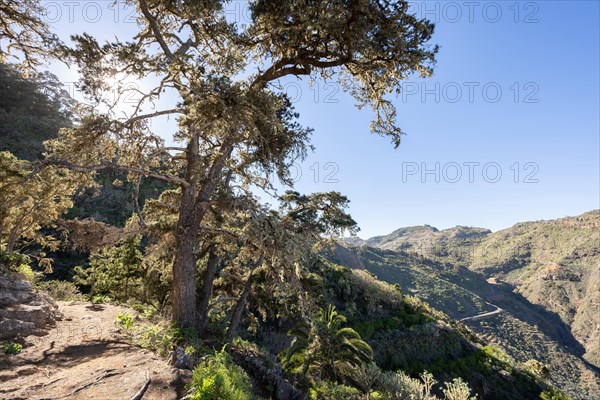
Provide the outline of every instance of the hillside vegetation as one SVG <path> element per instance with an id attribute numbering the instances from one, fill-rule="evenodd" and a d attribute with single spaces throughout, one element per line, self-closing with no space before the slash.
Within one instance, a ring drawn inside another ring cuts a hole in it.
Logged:
<path id="1" fill-rule="evenodd" d="M 517 364 L 497 346 L 483 343 L 466 327 L 413 296 L 405 295 L 398 286 L 382 282 L 366 271 L 348 269 L 323 260 L 316 260 L 301 278 L 301 286 L 310 300 L 300 318 L 293 310 L 299 304 L 292 299 L 272 298 L 261 283 L 255 289 L 256 302 L 243 322 L 244 328 L 230 350 L 232 356 L 219 352 L 218 343 L 226 332 L 224 322 L 228 316 L 218 313 L 210 320 L 208 341 L 201 341 L 193 333 L 175 330 L 149 308 L 140 304 L 135 306 L 138 311 L 121 307 L 115 323 L 122 331 L 118 338 L 176 358 L 185 347 L 186 361 L 179 368 L 192 368 L 201 362 L 187 386 L 190 392 L 207 393 L 206 385 L 218 376 L 232 380 L 230 390 L 246 397 L 251 391 L 256 398 L 280 398 L 278 392 L 293 393 L 292 387 L 304 396 L 316 399 L 457 399 L 465 400 L 476 393 L 480 399 L 533 399 L 552 390 L 534 367 Z M 68 370 L 60 361 L 68 356 L 75 362 L 77 356 L 73 353 L 63 354 L 57 347 L 43 362 L 46 368 L 56 372 L 58 379 L 50 381 L 51 391 L 59 393 L 71 390 L 64 380 Z M 9 356 L 0 356 L 0 362 L 12 368 L 26 369 L 28 357 L 39 358 L 44 346 L 50 346 L 49 339 L 22 338 L 26 355 L 15 360 Z M 135 375 L 135 382 L 144 381 L 131 368 L 121 368 L 115 372 L 117 378 L 99 377 L 94 385 L 88 389 L 84 382 L 70 383 L 74 387 L 82 384 L 85 394 L 105 391 L 106 384 L 129 374 Z M 365 361 L 354 362 L 352 356 L 343 349 L 351 342 L 337 342 L 342 333 L 357 346 L 365 346 Z M 38 284 L 57 297 L 75 299 L 85 298 L 72 289 L 62 288 L 56 284 Z M 36 397 L 42 384 L 49 379 L 43 374 L 34 376 L 20 392 Z M 105 368 L 100 357 L 112 360 L 114 349 L 106 348 L 93 360 L 86 358 L 85 362 L 94 364 L 96 368 Z M 105 309 L 104 305 L 78 302 L 73 306 L 61 303 L 66 310 L 75 307 L 85 308 L 87 313 Z M 82 338 L 81 348 L 100 348 L 95 329 L 91 338 Z M 20 386 L 19 374 L 11 374 L 3 378 L 10 387 Z M 119 357 L 126 357 L 126 351 L 138 358 L 141 352 L 133 348 L 119 352 Z M 105 289 L 103 300 L 96 295 L 95 302 L 110 300 L 111 290 Z M 100 334 L 106 339 L 114 333 L 104 326 Z M 161 367 L 157 375 L 149 375 L 155 379 L 169 373 Z M 339 320 L 337 327 L 331 324 L 332 318 Z M 151 385 L 151 394 L 160 389 Z M 304 347 L 297 347 L 302 340 L 306 340 Z M 234 380 L 248 381 L 244 386 Z M 224 399 L 238 398 L 224 394 Z M 223 288 L 223 294 L 232 289 Z"/>
<path id="2" fill-rule="evenodd" d="M 385 281 L 398 284 L 405 291 L 419 296 L 433 306 L 456 320 L 493 311 L 498 307 L 501 311 L 492 317 L 464 322 L 485 341 L 499 345 L 517 362 L 524 363 L 531 359 L 543 362 L 551 369 L 550 380 L 579 399 L 598 397 L 600 384 L 598 362 L 600 323 L 600 273 L 599 242 L 600 212 L 596 210 L 578 216 L 551 221 L 520 223 L 508 229 L 493 233 L 486 229 L 462 227 L 440 230 L 429 226 L 402 228 L 388 235 L 365 240 L 354 238 L 338 248 L 330 258 L 350 267 L 366 269 Z"/>
<path id="3" fill-rule="evenodd" d="M 584 348 L 583 358 L 596 366 L 600 366 L 600 211 L 595 210 L 576 217 L 564 218 L 559 220 L 522 223 L 493 234 L 475 248 L 474 256 L 469 268 L 482 274 L 502 280 L 515 287 L 516 291 L 532 303 L 557 314 L 570 329 L 573 335 Z"/>

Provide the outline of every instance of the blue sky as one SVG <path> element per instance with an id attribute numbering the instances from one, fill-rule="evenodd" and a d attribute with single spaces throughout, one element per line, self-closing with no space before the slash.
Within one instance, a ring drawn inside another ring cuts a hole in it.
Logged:
<path id="1" fill-rule="evenodd" d="M 317 150 L 298 166 L 296 189 L 305 192 L 337 190 L 351 198 L 350 211 L 361 227 L 361 238 L 384 234 L 403 226 L 429 224 L 443 229 L 457 225 L 483 226 L 497 231 L 519 221 L 556 218 L 577 214 L 600 207 L 600 146 L 599 89 L 600 9 L 597 1 L 451 2 L 416 1 L 411 5 L 414 12 L 438 22 L 433 42 L 441 46 L 434 76 L 426 80 L 415 78 L 406 82 L 403 94 L 394 100 L 398 108 L 399 124 L 407 134 L 396 151 L 387 139 L 369 134 L 370 110 L 356 110 L 352 100 L 332 84 L 318 83 L 311 88 L 306 82 L 288 80 L 283 83 L 301 115 L 301 122 L 316 129 L 312 142 Z M 134 27 L 126 18 L 131 11 L 122 7 L 117 15 L 109 2 L 98 2 L 84 10 L 85 2 L 78 8 L 58 2 L 47 2 L 61 12 L 49 18 L 60 35 L 86 31 L 104 39 L 127 35 Z M 76 73 L 58 65 L 49 67 L 65 81 L 73 81 Z M 230 14 L 244 22 L 243 5 L 229 5 Z M 101 9 L 101 19 L 93 17 Z"/>

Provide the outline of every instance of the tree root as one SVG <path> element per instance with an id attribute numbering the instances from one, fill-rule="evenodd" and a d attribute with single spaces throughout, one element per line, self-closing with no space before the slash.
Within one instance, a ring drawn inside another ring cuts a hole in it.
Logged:
<path id="1" fill-rule="evenodd" d="M 76 389 L 72 392 L 70 396 L 71 396 L 79 392 L 99 383 L 102 379 L 120 374 L 114 370 L 105 370 L 103 374 L 93 381 L 86 384 Z"/>
<path id="2" fill-rule="evenodd" d="M 152 381 L 150 377 L 148 372 L 146 372 L 146 376 L 147 378 L 145 382 L 141 388 L 135 395 L 132 399 L 133 400 L 141 400 L 143 397 L 147 389 L 151 383 Z"/>

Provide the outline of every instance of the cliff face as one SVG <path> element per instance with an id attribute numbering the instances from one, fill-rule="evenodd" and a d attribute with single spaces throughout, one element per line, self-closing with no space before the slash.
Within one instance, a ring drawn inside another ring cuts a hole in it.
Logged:
<path id="1" fill-rule="evenodd" d="M 53 326 L 56 320 L 60 318 L 57 305 L 49 296 L 37 290 L 28 282 L 21 279 L 16 275 L 8 274 L 0 275 L 0 339 L 12 339 L 24 337 L 31 335 L 44 335 L 48 326 Z"/>

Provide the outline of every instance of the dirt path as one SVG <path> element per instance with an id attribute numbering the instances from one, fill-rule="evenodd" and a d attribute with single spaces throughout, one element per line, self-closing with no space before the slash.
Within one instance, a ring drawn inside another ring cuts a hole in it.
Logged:
<path id="1" fill-rule="evenodd" d="M 88 399 L 109 400 L 132 399 L 150 376 L 151 382 L 143 399 L 177 399 L 183 397 L 185 390 L 185 384 L 189 381 L 190 371 L 180 370 L 168 365 L 166 359 L 157 355 L 151 351 L 137 347 L 123 341 L 115 328 L 114 322 L 118 312 L 125 309 L 110 305 L 95 305 L 79 302 L 59 302 L 59 309 L 65 317 L 45 336 L 39 337 L 31 336 L 26 339 L 27 345 L 20 354 L 11 356 L 0 353 L 0 399 Z"/>

